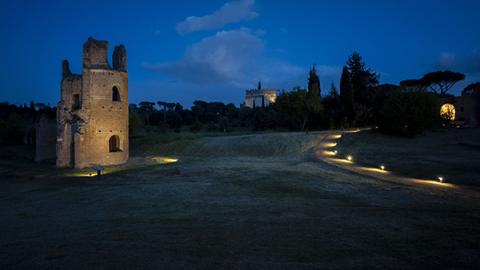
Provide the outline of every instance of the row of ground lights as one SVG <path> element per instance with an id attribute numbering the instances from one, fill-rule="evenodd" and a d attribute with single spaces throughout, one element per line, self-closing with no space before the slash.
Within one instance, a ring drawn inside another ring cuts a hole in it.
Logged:
<path id="1" fill-rule="evenodd" d="M 445 182 L 445 180 L 443 176 L 437 176 L 437 178 L 438 182 L 443 183 Z M 345 159 L 352 163 L 353 163 L 353 156 L 351 155 L 347 155 Z M 381 171 L 387 172 L 386 171 L 386 166 L 382 164 L 379 167 Z M 331 136 L 335 139 L 339 139 L 343 136 L 340 134 L 339 134 Z M 338 153 L 338 151 L 337 150 L 333 150 L 331 153 L 334 155 L 337 155 Z M 338 143 L 334 143 L 336 147 L 337 144 Z"/>

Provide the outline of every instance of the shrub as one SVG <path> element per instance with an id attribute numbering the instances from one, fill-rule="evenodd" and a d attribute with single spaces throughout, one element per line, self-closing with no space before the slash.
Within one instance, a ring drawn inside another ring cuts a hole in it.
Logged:
<path id="1" fill-rule="evenodd" d="M 438 98 L 435 94 L 420 92 L 393 92 L 388 94 L 383 105 L 376 116 L 377 124 L 382 132 L 402 136 L 414 137 L 414 136 L 434 127 L 439 123 L 439 103 Z"/>
<path id="2" fill-rule="evenodd" d="M 198 132 L 198 131 L 202 130 L 203 126 L 201 122 L 197 121 L 195 121 L 190 127 L 190 131 L 194 132 Z"/>

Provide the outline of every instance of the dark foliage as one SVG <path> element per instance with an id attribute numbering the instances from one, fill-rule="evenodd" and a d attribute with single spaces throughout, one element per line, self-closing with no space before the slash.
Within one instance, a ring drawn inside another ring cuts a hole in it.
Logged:
<path id="1" fill-rule="evenodd" d="M 374 96 L 374 87 L 378 86 L 379 80 L 379 75 L 374 72 L 370 69 L 366 67 L 365 63 L 362 58 L 358 52 L 354 52 L 347 60 L 346 65 L 350 74 L 350 78 L 353 90 L 355 103 L 357 103 L 366 106 L 370 106 Z"/>
<path id="2" fill-rule="evenodd" d="M 354 52 L 348 59 L 341 76 L 339 93 L 333 83 L 328 94 L 321 97 L 320 79 L 314 65 L 309 72 L 307 89 L 295 88 L 291 91 L 282 91 L 272 105 L 253 108 L 218 102 L 195 101 L 189 110 L 178 103 L 163 101 L 152 102 L 144 101 L 129 106 L 129 130 L 132 137 L 141 136 L 146 131 L 163 132 L 169 130 L 179 132 L 183 130 L 196 131 L 228 132 L 239 130 L 305 130 L 334 129 L 377 124 L 385 132 L 399 135 L 412 136 L 435 126 L 439 119 L 437 99 L 438 95 L 427 92 L 427 88 L 444 96 L 454 84 L 464 78 L 464 74 L 448 71 L 443 71 L 428 73 L 420 79 L 403 80 L 399 85 L 385 84 L 379 85 L 378 75 L 366 66 L 360 54 Z M 0 102 L 0 144 L 15 144 L 34 143 L 34 123 L 36 118 L 44 112 L 55 118 L 55 109 L 41 103 L 32 103 L 28 106 L 18 106 Z M 475 96 L 480 101 L 480 82 L 466 86 L 462 94 Z M 259 81 L 258 90 L 262 87 Z M 477 109 L 480 116 L 480 105 Z"/>
<path id="3" fill-rule="evenodd" d="M 51 108 L 51 107 L 42 103 L 37 103 L 31 102 L 29 106 L 25 105 L 19 106 L 5 102 L 0 104 L 0 145 L 11 145 L 34 144 L 35 138 L 35 134 L 34 125 L 35 121 L 40 115 L 44 114 L 51 118 L 55 117 L 55 108 Z"/>
<path id="4" fill-rule="evenodd" d="M 377 124 L 381 131 L 390 134 L 412 137 L 436 126 L 439 122 L 439 104 L 438 97 L 432 93 L 414 92 L 392 91 L 386 94 L 384 101 L 376 116 Z"/>
<path id="5" fill-rule="evenodd" d="M 316 72 L 315 66 L 311 68 L 309 72 L 308 85 L 308 93 L 312 98 L 316 97 L 320 98 L 321 94 L 320 78 L 319 77 Z"/>
<path id="6" fill-rule="evenodd" d="M 403 90 L 408 91 L 424 92 L 427 91 L 428 84 L 423 80 L 421 79 L 407 79 L 409 80 L 404 80 L 400 82 L 400 86 Z"/>
<path id="7" fill-rule="evenodd" d="M 428 86 L 431 91 L 442 96 L 446 96 L 448 92 L 456 83 L 465 79 L 465 75 L 461 73 L 449 71 L 441 71 L 431 72 L 426 74 L 420 79 L 424 85 Z"/>
<path id="8" fill-rule="evenodd" d="M 469 96 L 480 95 L 480 82 L 475 82 L 477 83 L 472 83 L 468 85 L 468 86 L 464 88 L 462 92 L 462 96 Z"/>
<path id="9" fill-rule="evenodd" d="M 342 102 L 339 94 L 334 84 L 332 83 L 329 94 L 322 99 L 322 103 L 324 108 L 324 112 L 322 122 L 320 126 L 326 129 L 332 129 L 337 128 L 342 126 L 342 120 L 343 116 L 342 107 Z"/>
<path id="10" fill-rule="evenodd" d="M 342 73 L 340 81 L 340 98 L 342 106 L 343 112 L 343 116 L 346 118 L 348 125 L 352 125 L 354 118 L 354 98 L 353 87 L 351 82 L 350 75 L 349 71 L 347 67 L 343 67 Z"/>

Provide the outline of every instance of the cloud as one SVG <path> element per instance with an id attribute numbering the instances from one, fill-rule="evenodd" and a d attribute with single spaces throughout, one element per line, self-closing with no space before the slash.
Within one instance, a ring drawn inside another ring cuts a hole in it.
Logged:
<path id="1" fill-rule="evenodd" d="M 259 14 L 252 10 L 256 0 L 240 0 L 225 3 L 222 7 L 211 14 L 200 17 L 194 16 L 188 17 L 183 21 L 177 24 L 176 30 L 179 34 L 183 35 L 197 31 L 219 29 L 228 24 L 256 18 Z"/>
<path id="2" fill-rule="evenodd" d="M 445 69 L 462 72 L 469 74 L 476 74 L 480 73 L 480 52 L 476 51 L 467 55 L 457 55 L 450 53 L 443 52 L 438 58 L 436 64 L 435 62 L 435 67 L 441 69 Z"/>
<path id="3" fill-rule="evenodd" d="M 299 76 L 306 76 L 307 69 L 302 67 L 295 66 L 279 59 L 273 59 L 267 56 L 265 41 L 258 36 L 255 32 L 245 28 L 227 31 L 219 31 L 215 35 L 207 37 L 192 45 L 187 49 L 183 58 L 175 62 L 155 64 L 143 64 L 145 69 L 162 73 L 173 77 L 182 81 L 202 85 L 213 85 L 217 84 L 229 85 L 238 88 L 246 88 L 254 86 L 257 81 L 261 80 L 266 85 L 270 84 L 273 87 L 291 81 L 296 81 Z"/>

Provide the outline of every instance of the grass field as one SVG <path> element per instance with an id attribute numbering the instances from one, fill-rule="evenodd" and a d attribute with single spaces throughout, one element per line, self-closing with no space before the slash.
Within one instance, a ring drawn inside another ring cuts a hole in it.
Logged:
<path id="1" fill-rule="evenodd" d="M 179 162 L 168 164 L 148 163 L 148 167 L 122 166 L 101 177 L 74 177 L 69 170 L 56 170 L 49 164 L 37 165 L 24 158 L 0 157 L 0 269 L 9 269 L 241 269 L 477 269 L 480 265 L 480 196 L 475 191 L 479 164 L 476 131 L 470 130 L 460 136 L 469 137 L 454 147 L 469 149 L 467 157 L 455 151 L 432 159 L 428 149 L 437 149 L 430 138 L 441 134 L 431 134 L 409 141 L 366 132 L 346 135 L 339 142 L 338 149 L 343 153 L 353 151 L 359 162 L 374 163 L 385 160 L 400 173 L 407 173 L 415 158 L 429 159 L 431 171 L 415 171 L 428 176 L 450 163 L 455 173 L 461 172 L 451 160 L 463 159 L 462 168 L 470 168 L 464 178 L 458 177 L 460 183 L 468 184 L 455 192 L 434 186 L 410 185 L 390 182 L 351 172 L 315 159 L 314 150 L 329 133 L 277 133 L 203 136 L 192 134 L 172 134 L 137 138 L 132 143 L 132 164 L 139 164 L 154 157 L 177 157 Z M 414 149 L 431 141 L 425 152 L 418 152 L 407 161 L 404 155 L 391 157 L 406 147 Z M 451 143 L 459 133 L 445 133 Z M 380 144 L 383 154 L 377 154 Z"/>
<path id="2" fill-rule="evenodd" d="M 449 182 L 462 185 L 467 185 L 471 188 L 480 188 L 480 129 L 449 129 L 447 130 L 440 130 L 419 136 L 415 139 L 386 136 L 374 131 L 354 133 L 344 137 L 340 140 L 338 150 L 340 156 L 349 154 L 355 157 L 356 162 L 368 166 L 378 166 L 383 163 L 389 170 L 404 176 L 426 179 L 436 179 L 437 176 L 441 176 Z"/>

